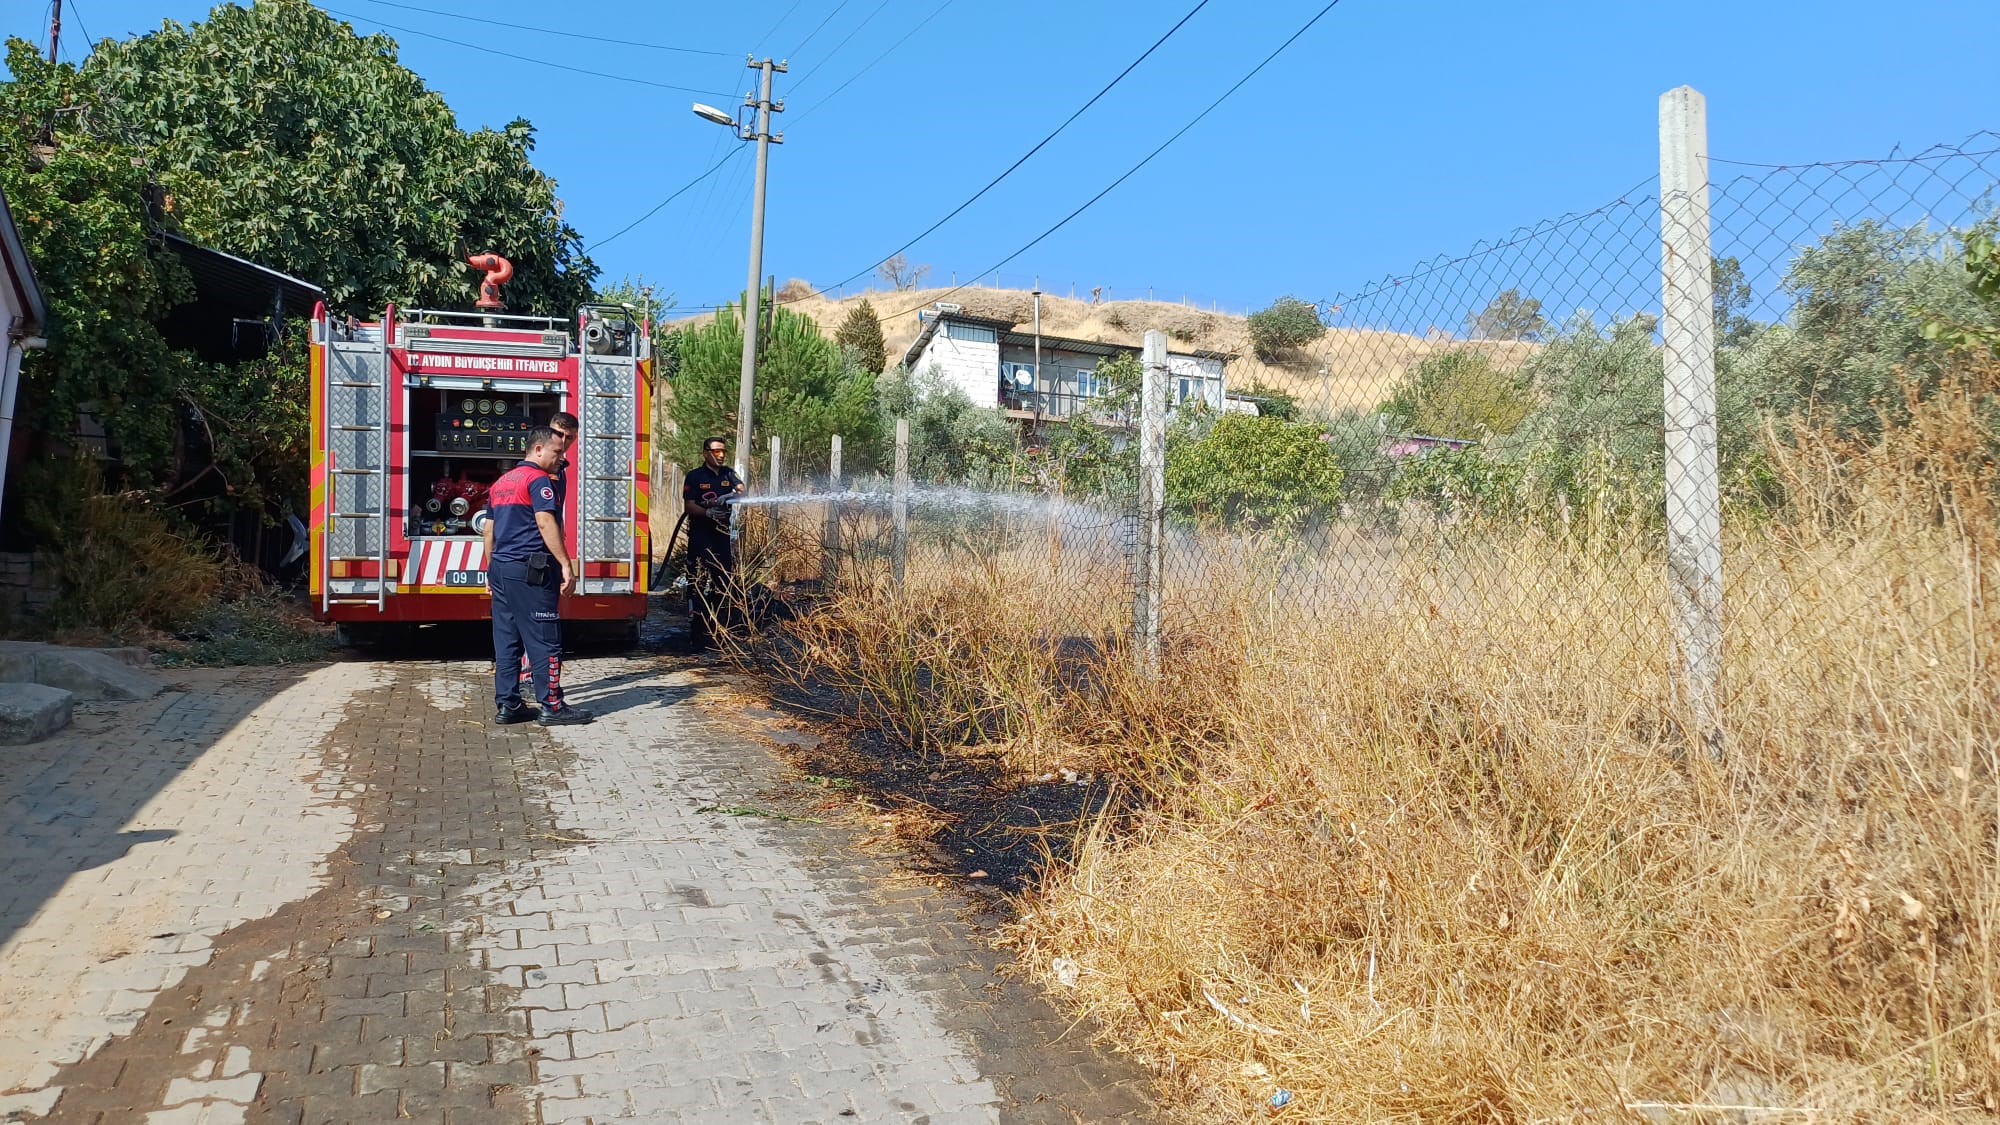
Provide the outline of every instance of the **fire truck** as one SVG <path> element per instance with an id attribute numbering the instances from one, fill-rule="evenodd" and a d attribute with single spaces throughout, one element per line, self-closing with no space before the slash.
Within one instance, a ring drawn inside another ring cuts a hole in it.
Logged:
<path id="1" fill-rule="evenodd" d="M 561 607 L 565 621 L 595 623 L 634 636 L 646 612 L 649 552 L 650 327 L 644 315 L 623 306 L 587 304 L 571 319 L 503 314 L 498 290 L 513 273 L 505 259 L 487 253 L 466 260 L 486 272 L 473 313 L 388 307 L 377 322 L 334 317 L 320 304 L 311 325 L 311 474 L 309 582 L 316 618 L 336 623 L 346 639 L 359 643 L 388 640 L 423 624 L 489 619 L 483 546 L 478 530 L 490 484 L 523 458 L 530 432 L 561 410 L 577 415 L 580 431 L 569 458 L 563 524 L 567 550 L 579 564 L 579 581 Z"/>

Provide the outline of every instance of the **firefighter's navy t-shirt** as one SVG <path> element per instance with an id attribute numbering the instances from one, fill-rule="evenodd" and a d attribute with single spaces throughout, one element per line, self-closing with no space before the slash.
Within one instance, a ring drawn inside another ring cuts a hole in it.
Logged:
<path id="1" fill-rule="evenodd" d="M 534 553 L 547 551 L 535 519 L 536 513 L 546 512 L 560 516 L 556 485 L 546 473 L 532 463 L 523 462 L 496 480 L 489 492 L 489 507 L 493 524 L 493 561 L 524 562 Z"/>
<path id="2" fill-rule="evenodd" d="M 741 479 L 730 466 L 714 469 L 704 465 L 688 472 L 684 478 L 683 496 L 704 508 L 716 506 L 723 498 L 743 490 Z M 698 546 L 714 541 L 728 542 L 728 528 L 708 518 L 690 516 L 687 526 L 690 544 Z"/>

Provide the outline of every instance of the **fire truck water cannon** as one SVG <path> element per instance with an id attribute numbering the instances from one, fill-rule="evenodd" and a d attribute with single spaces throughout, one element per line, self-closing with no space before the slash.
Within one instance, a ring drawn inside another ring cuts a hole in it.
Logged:
<path id="1" fill-rule="evenodd" d="M 500 297 L 500 288 L 513 278 L 513 266 L 507 259 L 497 254 L 487 253 L 468 257 L 466 261 L 471 267 L 485 271 L 485 275 L 480 284 L 480 294 L 474 306 L 482 311 L 497 312 L 506 308 Z"/>
<path id="2" fill-rule="evenodd" d="M 582 336 L 585 350 L 594 355 L 627 354 L 635 327 L 629 318 L 622 316 L 606 316 L 602 310 L 592 309 L 587 311 Z"/>

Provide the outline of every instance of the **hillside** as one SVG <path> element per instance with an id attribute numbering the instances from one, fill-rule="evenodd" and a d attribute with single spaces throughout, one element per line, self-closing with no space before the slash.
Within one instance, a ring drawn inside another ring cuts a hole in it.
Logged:
<path id="1" fill-rule="evenodd" d="M 1167 331 L 1174 347 L 1229 352 L 1239 356 L 1228 366 L 1227 383 L 1233 392 L 1258 384 L 1294 395 L 1308 410 L 1320 410 L 1330 400 L 1333 408 L 1372 408 L 1385 400 L 1400 377 L 1433 351 L 1466 345 L 1462 341 L 1356 329 L 1330 329 L 1321 342 L 1277 364 L 1265 364 L 1252 353 L 1245 318 L 1166 302 L 1124 301 L 1098 303 L 1044 294 L 1042 301 L 1042 329 L 1044 334 L 1138 347 L 1147 329 Z M 1033 299 L 1027 291 L 971 287 L 870 292 L 836 300 L 817 297 L 780 303 L 811 318 L 831 336 L 854 304 L 869 299 L 883 320 L 883 331 L 892 363 L 900 360 L 921 329 L 914 311 L 942 299 L 959 305 L 970 315 L 1011 320 L 1024 328 L 1033 322 Z M 1476 346 L 1517 363 L 1533 345 L 1484 341 Z M 706 314 L 682 323 L 698 323 Z"/>

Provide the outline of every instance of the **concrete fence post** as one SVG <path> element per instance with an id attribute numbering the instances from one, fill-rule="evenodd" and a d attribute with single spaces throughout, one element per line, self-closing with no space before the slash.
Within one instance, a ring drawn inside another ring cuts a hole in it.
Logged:
<path id="1" fill-rule="evenodd" d="M 774 434 L 769 439 L 769 449 L 768 494 L 774 497 L 782 493 L 783 485 L 781 453 L 782 449 L 781 437 Z M 769 505 L 769 533 L 773 549 L 776 550 L 779 537 L 781 518 L 780 505 L 774 503 Z"/>
<path id="2" fill-rule="evenodd" d="M 1665 426 L 1665 496 L 1667 520 L 1667 561 L 1682 693 L 1699 735 L 1713 755 L 1723 750 L 1719 695 L 1722 655 L 1722 558 L 1717 431 L 1710 197 L 1705 98 L 1689 86 L 1663 93 L 1660 100 L 1661 204 Z"/>
<path id="3" fill-rule="evenodd" d="M 1153 329 L 1145 334 L 1142 352 L 1143 370 L 1140 401 L 1138 437 L 1139 472 L 1134 585 L 1133 641 L 1136 671 L 1146 679 L 1156 678 L 1159 671 L 1165 501 L 1164 488 L 1166 409 L 1166 393 L 1168 380 L 1167 341 L 1165 333 Z"/>
<path id="4" fill-rule="evenodd" d="M 822 544 L 822 558 L 821 573 L 822 583 L 830 589 L 837 583 L 839 562 L 839 540 L 840 496 L 843 486 L 843 452 L 841 435 L 831 435 L 828 488 L 829 497 L 825 505 Z"/>
<path id="5" fill-rule="evenodd" d="M 910 489 L 909 456 L 910 437 L 908 418 L 899 418 L 896 423 L 893 468 L 894 473 L 893 484 L 892 518 L 893 522 L 892 561 L 894 586 L 900 592 L 905 580 L 908 549 L 908 500 Z"/>

